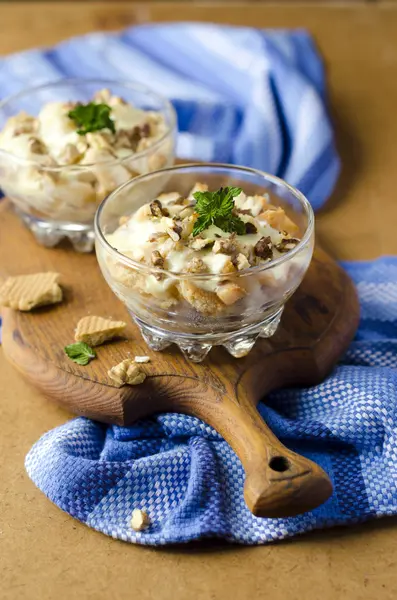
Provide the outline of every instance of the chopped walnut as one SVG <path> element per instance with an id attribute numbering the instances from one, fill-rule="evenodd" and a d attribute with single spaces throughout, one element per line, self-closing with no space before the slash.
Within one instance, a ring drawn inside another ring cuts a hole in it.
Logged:
<path id="1" fill-rule="evenodd" d="M 44 143 L 40 140 L 32 136 L 29 140 L 29 147 L 32 153 L 37 154 L 44 154 L 48 151 Z"/>
<path id="2" fill-rule="evenodd" d="M 123 129 L 118 130 L 116 134 L 115 142 L 118 147 L 128 148 L 134 151 L 137 151 L 141 141 L 146 138 L 150 137 L 151 133 L 150 125 L 146 123 L 141 126 L 136 126 L 129 130 Z"/>
<path id="3" fill-rule="evenodd" d="M 201 250 L 214 244 L 214 240 L 212 240 L 208 238 L 195 237 L 192 241 L 189 242 L 189 247 L 197 251 Z"/>
<path id="4" fill-rule="evenodd" d="M 258 230 L 257 229 L 257 228 L 254 224 L 250 222 L 246 222 L 245 224 L 246 230 L 246 234 L 256 234 Z"/>
<path id="5" fill-rule="evenodd" d="M 169 214 L 168 210 L 163 208 L 161 202 L 157 199 L 150 203 L 150 209 L 152 216 L 156 217 L 169 216 Z"/>
<path id="6" fill-rule="evenodd" d="M 152 265 L 159 268 L 163 268 L 164 266 L 164 259 L 161 255 L 159 251 L 155 250 L 154 250 L 151 255 L 151 259 Z"/>
<path id="7" fill-rule="evenodd" d="M 254 248 L 254 251 L 256 255 L 263 259 L 271 259 L 273 255 L 272 244 L 270 236 L 264 236 L 257 242 Z"/>
<path id="8" fill-rule="evenodd" d="M 247 293 L 243 288 L 232 282 L 225 282 L 217 288 L 217 295 L 222 302 L 227 305 L 231 305 L 235 303 L 246 295 Z"/>
<path id="9" fill-rule="evenodd" d="M 248 259 L 244 254 L 240 253 L 234 258 L 233 262 L 239 271 L 250 267 L 250 263 Z"/>
<path id="10" fill-rule="evenodd" d="M 150 363 L 150 357 L 145 355 L 143 356 L 135 356 L 134 358 L 134 362 L 138 364 Z"/>
<path id="11" fill-rule="evenodd" d="M 100 132 L 90 132 L 86 134 L 86 140 L 91 148 L 98 150 L 106 150 L 113 155 L 113 146 L 112 142 L 113 140 L 113 134 L 110 132 L 102 131 Z"/>
<path id="12" fill-rule="evenodd" d="M 140 509 L 134 509 L 132 513 L 132 517 L 130 523 L 132 528 L 136 531 L 141 531 L 148 527 L 150 523 L 150 520 L 146 512 L 145 512 Z"/>
<path id="13" fill-rule="evenodd" d="M 183 228 L 175 223 L 172 227 L 167 227 L 166 230 L 167 233 L 173 241 L 177 242 L 181 239 L 182 229 Z"/>
<path id="14" fill-rule="evenodd" d="M 142 383 L 146 378 L 146 374 L 130 359 L 125 359 L 117 365 L 111 368 L 108 372 L 108 376 L 119 385 L 119 387 L 126 384 L 131 385 L 137 385 Z"/>
<path id="15" fill-rule="evenodd" d="M 236 254 L 239 250 L 239 246 L 234 233 L 228 238 L 220 238 L 215 241 L 212 251 L 215 253 L 221 253 L 231 255 Z"/>
<path id="16" fill-rule="evenodd" d="M 295 238 L 284 238 L 275 246 L 277 250 L 281 253 L 285 253 L 293 249 L 299 242 L 299 240 Z"/>
<path id="17" fill-rule="evenodd" d="M 205 264 L 203 260 L 197 257 L 195 257 L 187 264 L 186 268 L 186 272 L 189 273 L 203 273 L 208 272 L 208 268 L 206 264 Z"/>
<path id="18" fill-rule="evenodd" d="M 157 199 L 162 203 L 173 205 L 174 204 L 181 204 L 180 200 L 184 200 L 180 195 L 178 192 L 172 192 L 168 193 L 163 193 L 158 196 Z"/>

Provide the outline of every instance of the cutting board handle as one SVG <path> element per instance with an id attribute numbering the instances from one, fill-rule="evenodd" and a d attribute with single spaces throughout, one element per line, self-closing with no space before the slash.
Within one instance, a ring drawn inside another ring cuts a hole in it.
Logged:
<path id="1" fill-rule="evenodd" d="M 224 396 L 216 402 L 206 402 L 201 404 L 203 411 L 200 415 L 195 409 L 194 414 L 203 418 L 221 434 L 240 458 L 246 476 L 244 488 L 244 495 L 247 506 L 253 514 L 259 517 L 290 517 L 313 509 L 325 502 L 332 493 L 333 489 L 330 479 L 323 469 L 310 460 L 293 452 L 284 446 L 270 430 L 253 404 Z"/>

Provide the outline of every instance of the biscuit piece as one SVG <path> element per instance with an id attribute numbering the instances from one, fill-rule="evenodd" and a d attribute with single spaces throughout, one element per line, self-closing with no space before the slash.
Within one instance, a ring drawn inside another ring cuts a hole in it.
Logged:
<path id="1" fill-rule="evenodd" d="M 150 523 L 149 515 L 145 512 L 140 509 L 134 509 L 132 513 L 132 517 L 130 523 L 132 528 L 136 531 L 140 531 L 148 527 Z"/>
<path id="2" fill-rule="evenodd" d="M 126 384 L 131 385 L 137 385 L 143 382 L 146 378 L 146 374 L 136 365 L 132 359 L 125 359 L 120 363 L 111 368 L 108 372 L 108 376 L 117 383 L 119 387 Z"/>
<path id="3" fill-rule="evenodd" d="M 299 227 L 286 215 L 284 210 L 280 206 L 275 210 L 267 210 L 261 213 L 260 218 L 265 219 L 271 227 L 284 231 L 292 235 L 296 235 L 299 231 Z"/>
<path id="4" fill-rule="evenodd" d="M 223 307 L 222 303 L 217 297 L 215 293 L 203 289 L 196 286 L 188 280 L 181 280 L 179 286 L 180 292 L 184 299 L 197 311 L 205 315 L 214 315 L 221 311 Z"/>
<path id="5" fill-rule="evenodd" d="M 0 289 L 0 305 L 23 311 L 29 311 L 36 307 L 48 305 L 60 302 L 62 299 L 62 290 L 58 283 L 60 275 L 54 272 L 45 272 L 28 275 L 22 275 L 8 278 Z"/>
<path id="6" fill-rule="evenodd" d="M 79 342 L 84 342 L 91 346 L 96 346 L 101 344 L 108 340 L 120 335 L 126 327 L 126 323 L 121 321 L 115 321 L 97 316 L 88 316 L 81 318 L 76 327 L 75 334 L 75 340 Z"/>
<path id="7" fill-rule="evenodd" d="M 217 290 L 217 295 L 224 304 L 228 306 L 235 303 L 246 295 L 247 293 L 243 288 L 232 282 L 226 282 L 219 286 Z"/>

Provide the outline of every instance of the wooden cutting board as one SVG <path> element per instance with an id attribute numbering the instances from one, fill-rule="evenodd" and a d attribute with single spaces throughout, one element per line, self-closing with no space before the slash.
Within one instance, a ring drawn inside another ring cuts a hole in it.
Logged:
<path id="1" fill-rule="evenodd" d="M 273 338 L 260 340 L 246 358 L 234 359 L 222 348 L 213 349 L 202 364 L 188 362 L 176 348 L 156 354 L 146 346 L 123 305 L 114 295 L 102 277 L 94 254 L 84 255 L 73 252 L 68 246 L 48 250 L 39 246 L 13 213 L 8 202 L 3 200 L 0 207 L 1 252 L 0 277 L 51 270 L 61 273 L 65 299 L 61 304 L 26 313 L 3 309 L 2 345 L 5 355 L 24 376 L 47 396 L 74 413 L 108 423 L 127 425 L 139 418 L 158 412 L 180 412 L 199 417 L 215 428 L 239 455 L 246 473 L 245 498 L 250 511 L 259 516 L 288 516 L 309 510 L 328 498 L 332 490 L 328 477 L 317 465 L 285 448 L 270 431 L 254 407 L 271 390 L 292 384 L 309 385 L 319 383 L 331 370 L 352 339 L 358 324 L 359 308 L 353 284 L 339 266 L 318 248 L 303 283 L 287 305 L 279 329 Z M 78 320 L 89 313 L 129 322 L 125 338 L 97 348 L 97 358 L 84 367 L 74 363 L 64 354 L 63 347 L 74 341 L 74 329 Z M 108 370 L 127 356 L 150 355 L 151 362 L 143 366 L 149 376 L 142 385 L 117 388 L 107 375 Z"/>

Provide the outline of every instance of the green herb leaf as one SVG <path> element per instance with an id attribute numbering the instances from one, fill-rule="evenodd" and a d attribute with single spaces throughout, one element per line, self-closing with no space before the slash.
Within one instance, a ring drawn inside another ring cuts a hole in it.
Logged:
<path id="1" fill-rule="evenodd" d="M 213 192 L 195 192 L 193 195 L 196 201 L 195 209 L 199 216 L 195 223 L 193 230 L 193 236 L 196 236 L 213 224 L 226 232 L 235 232 L 239 235 L 245 234 L 245 223 L 237 216 L 233 214 L 234 205 L 234 198 L 238 196 L 242 192 L 241 188 L 233 187 L 225 187 Z"/>
<path id="2" fill-rule="evenodd" d="M 77 133 L 80 135 L 84 135 L 87 133 L 107 129 L 115 133 L 115 126 L 114 122 L 110 117 L 111 107 L 105 104 L 89 102 L 87 105 L 79 104 L 75 108 L 68 112 L 68 117 L 73 120 L 78 128 Z"/>
<path id="3" fill-rule="evenodd" d="M 244 235 L 246 232 L 246 225 L 238 216 L 232 215 L 229 217 L 217 217 L 215 221 L 215 225 L 224 231 L 231 233 L 235 232 L 239 235 Z"/>
<path id="4" fill-rule="evenodd" d="M 92 359 L 96 357 L 96 352 L 89 346 L 83 342 L 79 342 L 68 345 L 64 349 L 64 350 L 68 357 L 75 362 L 80 365 L 87 365 Z"/>
<path id="5" fill-rule="evenodd" d="M 193 229 L 193 236 L 196 236 L 210 226 L 211 222 L 204 216 L 199 216 L 197 220 L 195 221 Z"/>

